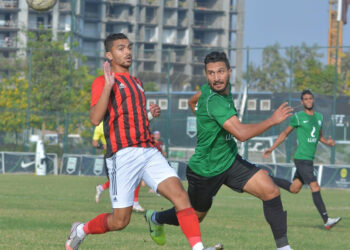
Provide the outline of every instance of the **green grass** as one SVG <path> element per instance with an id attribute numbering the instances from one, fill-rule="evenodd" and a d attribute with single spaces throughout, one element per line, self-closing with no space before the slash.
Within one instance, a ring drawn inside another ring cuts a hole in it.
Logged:
<path id="1" fill-rule="evenodd" d="M 95 186 L 105 181 L 103 177 L 53 176 L 42 177 L 29 175 L 0 175 L 0 249 L 63 249 L 72 221 L 87 221 L 102 213 L 111 211 L 108 193 L 104 192 L 100 205 L 94 202 Z M 215 198 L 214 204 L 207 217 L 201 225 L 203 243 L 211 245 L 218 242 L 222 242 L 226 249 L 276 249 L 269 226 L 265 220 L 263 214 L 261 201 L 246 194 L 237 194 L 224 186 Z M 322 190 L 323 197 L 330 216 L 342 216 L 343 220 L 336 227 L 329 231 L 324 230 L 321 218 L 313 204 L 310 190 L 304 188 L 297 196 L 282 191 L 283 207 L 288 210 L 288 235 L 290 243 L 294 250 L 307 249 L 350 249 L 350 191 L 334 189 Z M 101 235 L 89 235 L 81 245 L 81 249 L 161 249 L 165 250 L 182 249 L 190 249 L 186 240 L 179 227 L 166 226 L 167 244 L 162 247 L 155 245 L 149 236 L 147 227 L 142 214 L 134 213 L 128 227 L 121 231 L 108 233 Z M 140 195 L 140 203 L 147 209 L 168 209 L 171 204 L 166 200 L 148 192 L 148 188 L 141 188 Z"/>

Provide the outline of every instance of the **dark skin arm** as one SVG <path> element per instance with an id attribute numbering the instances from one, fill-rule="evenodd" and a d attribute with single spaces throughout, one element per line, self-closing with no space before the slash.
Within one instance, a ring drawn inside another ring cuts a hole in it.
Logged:
<path id="1" fill-rule="evenodd" d="M 322 142 L 322 143 L 332 147 L 335 146 L 335 142 L 331 137 L 330 135 L 328 139 L 325 139 L 325 138 L 322 133 L 322 131 L 320 131 L 320 135 L 319 139 L 320 137 L 319 141 Z"/>
<path id="2" fill-rule="evenodd" d="M 242 124 L 239 120 L 237 116 L 234 116 L 230 118 L 223 124 L 223 128 L 233 135 L 240 141 L 243 142 L 262 133 L 271 127 L 280 123 L 292 115 L 292 108 L 288 106 L 286 101 L 275 111 L 271 117 L 259 123 L 255 124 Z"/>
<path id="3" fill-rule="evenodd" d="M 201 95 L 201 91 L 199 90 L 195 95 L 191 96 L 191 97 L 188 101 L 188 103 L 193 113 L 195 113 L 195 107 L 198 101 L 198 100 Z"/>
<path id="4" fill-rule="evenodd" d="M 109 100 L 110 94 L 111 91 L 114 84 L 115 84 L 114 77 L 113 73 L 111 72 L 111 68 L 110 64 L 106 61 L 104 64 L 104 71 L 105 85 L 98 101 L 90 110 L 90 120 L 93 125 L 98 126 L 100 122 L 103 118 L 106 112 Z"/>
<path id="5" fill-rule="evenodd" d="M 276 148 L 281 144 L 282 144 L 289 134 L 292 132 L 294 128 L 292 126 L 288 126 L 278 137 L 272 146 L 268 149 L 263 152 L 262 157 L 265 158 L 269 158 L 272 151 Z"/>

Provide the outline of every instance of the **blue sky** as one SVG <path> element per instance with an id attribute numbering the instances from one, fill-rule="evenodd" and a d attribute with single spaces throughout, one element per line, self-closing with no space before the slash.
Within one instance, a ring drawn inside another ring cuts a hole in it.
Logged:
<path id="1" fill-rule="evenodd" d="M 244 46 L 255 47 L 263 47 L 273 44 L 277 42 L 283 46 L 300 45 L 303 41 L 308 45 L 318 44 L 320 46 L 328 46 L 329 8 L 329 0 L 245 0 Z M 350 46 L 350 7 L 349 5 L 347 16 L 348 22 L 343 29 L 343 45 Z"/>

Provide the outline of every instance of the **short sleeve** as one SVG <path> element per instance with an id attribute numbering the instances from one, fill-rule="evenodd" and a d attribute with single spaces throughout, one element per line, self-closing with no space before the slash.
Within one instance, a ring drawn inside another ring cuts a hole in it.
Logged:
<path id="1" fill-rule="evenodd" d="M 100 97 L 103 90 L 105 84 L 104 81 L 104 76 L 100 76 L 96 78 L 95 79 L 92 85 L 91 90 L 91 102 L 90 107 L 92 107 L 97 104 L 98 101 Z"/>
<path id="2" fill-rule="evenodd" d="M 297 115 L 297 113 L 293 115 L 290 120 L 289 125 L 294 128 L 297 128 L 299 125 L 299 121 Z"/>
<path id="3" fill-rule="evenodd" d="M 221 127 L 224 123 L 230 118 L 238 114 L 234 107 L 233 103 L 228 102 L 226 99 L 218 95 L 213 95 L 208 97 L 207 102 L 207 110 L 209 117 L 210 117 L 218 122 Z"/>
<path id="4" fill-rule="evenodd" d="M 319 123 L 320 126 L 322 131 L 323 125 L 323 115 L 319 113 L 320 119 L 320 125 Z"/>

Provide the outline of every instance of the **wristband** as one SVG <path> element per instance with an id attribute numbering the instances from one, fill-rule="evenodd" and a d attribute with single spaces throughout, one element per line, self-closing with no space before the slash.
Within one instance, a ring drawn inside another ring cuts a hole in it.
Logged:
<path id="1" fill-rule="evenodd" d="M 149 121 L 150 121 L 154 118 L 151 112 L 149 111 L 147 115 Z"/>

